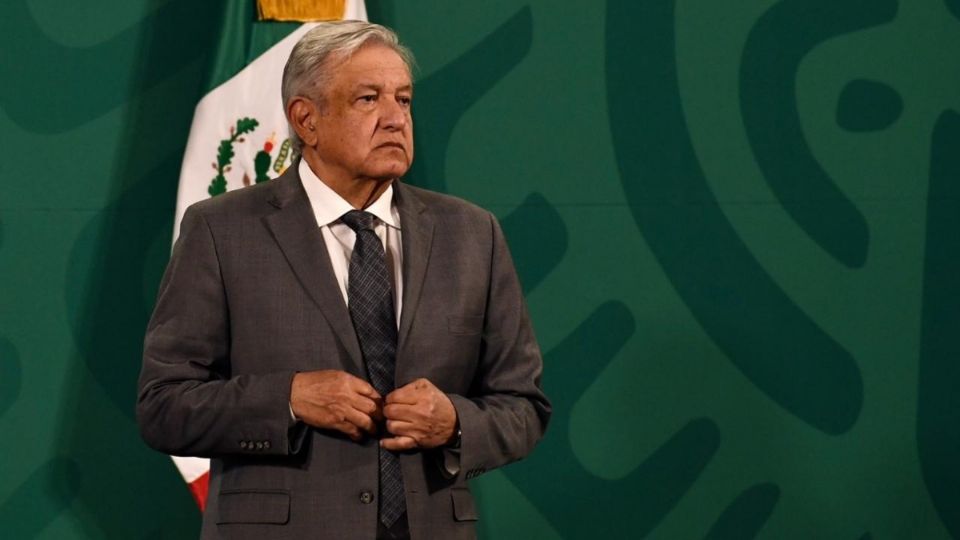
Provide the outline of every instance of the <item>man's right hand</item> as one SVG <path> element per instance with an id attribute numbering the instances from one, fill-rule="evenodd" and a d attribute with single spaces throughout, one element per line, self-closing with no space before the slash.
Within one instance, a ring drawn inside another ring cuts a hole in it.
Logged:
<path id="1" fill-rule="evenodd" d="M 336 430 L 345 434 L 355 441 L 362 440 L 364 433 L 375 434 L 377 421 L 382 419 L 382 398 L 369 383 L 344 371 L 334 370 L 322 370 L 296 373 L 292 381 L 290 402 L 293 413 L 300 420 L 313 427 Z"/>

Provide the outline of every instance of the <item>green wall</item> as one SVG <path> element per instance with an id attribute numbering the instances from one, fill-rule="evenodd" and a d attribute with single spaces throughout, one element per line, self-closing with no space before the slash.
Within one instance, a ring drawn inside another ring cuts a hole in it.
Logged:
<path id="1" fill-rule="evenodd" d="M 497 213 L 507 231 L 545 356 L 545 383 L 556 410 L 547 438 L 529 459 L 475 480 L 484 538 L 960 539 L 960 23 L 960 0 L 785 0 L 429 1 L 367 0 L 371 20 L 394 26 L 419 58 L 416 116 L 417 160 L 407 181 L 465 197 Z M 133 417 L 142 335 L 169 249 L 179 166 L 194 106 L 209 85 L 225 3 L 172 0 L 9 0 L 0 19 L 0 521 L 4 538 L 191 538 L 198 532 L 199 516 L 171 461 L 141 444 Z"/>

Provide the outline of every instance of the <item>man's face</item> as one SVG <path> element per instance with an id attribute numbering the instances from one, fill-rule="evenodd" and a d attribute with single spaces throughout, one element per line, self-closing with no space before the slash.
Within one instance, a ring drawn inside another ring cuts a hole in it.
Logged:
<path id="1" fill-rule="evenodd" d="M 388 47 L 377 44 L 369 44 L 360 48 L 346 61 L 335 67 L 333 78 L 326 87 L 325 95 L 318 101 L 319 113 L 316 124 L 317 141 L 314 147 L 316 154 L 330 173 L 345 179 L 369 179 L 386 180 L 401 177 L 409 168 L 413 159 L 413 132 L 411 111 L 412 85 L 409 70 L 400 56 Z"/>

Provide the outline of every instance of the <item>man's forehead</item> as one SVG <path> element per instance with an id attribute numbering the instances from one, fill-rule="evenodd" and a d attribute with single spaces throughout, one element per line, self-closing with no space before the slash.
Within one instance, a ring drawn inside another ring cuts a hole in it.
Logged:
<path id="1" fill-rule="evenodd" d="M 381 90 L 385 88 L 389 88 L 398 91 L 404 91 L 408 90 L 412 91 L 413 86 L 408 77 L 407 78 L 388 82 L 385 85 L 383 81 L 375 79 L 357 79 L 351 83 L 353 88 Z"/>
<path id="2" fill-rule="evenodd" d="M 356 63 L 348 61 L 335 70 L 335 77 L 341 84 L 351 87 L 373 87 L 382 88 L 386 86 L 393 87 L 413 86 L 409 70 L 401 60 L 399 65 L 375 62 L 371 63 Z"/>
<path id="3" fill-rule="evenodd" d="M 368 61 L 355 62 L 351 60 L 340 65 L 335 71 L 359 79 L 374 81 L 387 77 L 387 78 L 410 79 L 410 73 L 405 63 L 400 60 L 398 64 L 390 62 L 366 62 Z"/>
<path id="4" fill-rule="evenodd" d="M 347 91 L 353 91 L 361 89 L 370 89 L 380 91 L 386 90 L 395 91 L 412 91 L 413 85 L 407 69 L 396 70 L 370 69 L 368 70 L 352 70 L 339 72 L 336 77 L 337 81 L 336 85 Z"/>

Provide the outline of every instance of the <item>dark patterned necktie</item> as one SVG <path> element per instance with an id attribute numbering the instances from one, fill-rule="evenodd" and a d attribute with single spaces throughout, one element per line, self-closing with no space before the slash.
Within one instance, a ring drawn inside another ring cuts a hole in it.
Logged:
<path id="1" fill-rule="evenodd" d="M 356 232 L 356 240 L 349 264 L 348 289 L 348 306 L 372 386 L 384 397 L 395 388 L 395 361 L 397 341 L 397 332 L 392 289 L 383 245 L 374 230 L 375 215 L 366 212 L 354 210 L 343 215 L 340 220 Z M 379 452 L 380 482 L 379 513 L 381 522 L 389 528 L 406 511 L 402 476 L 398 455 L 380 447 Z"/>

